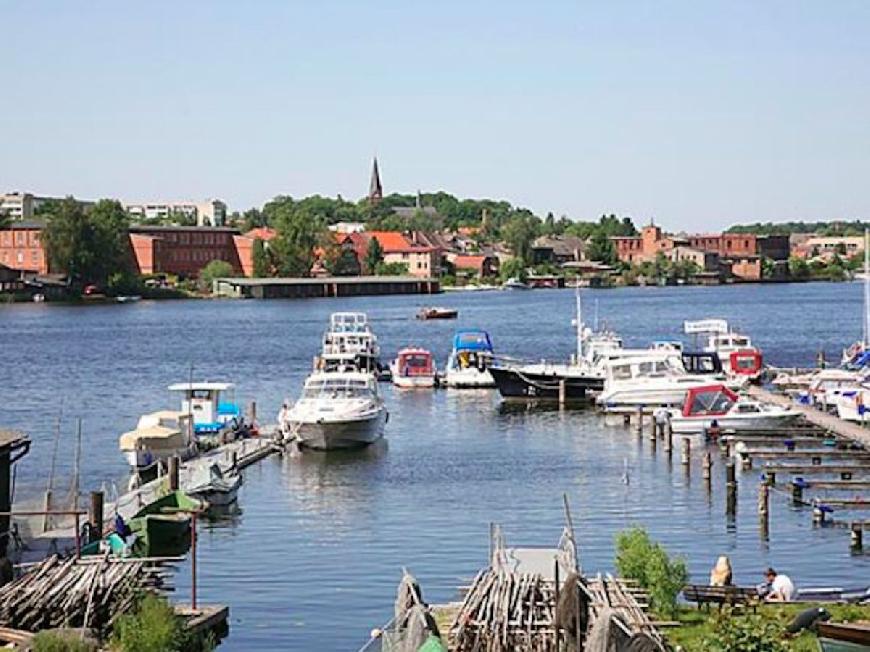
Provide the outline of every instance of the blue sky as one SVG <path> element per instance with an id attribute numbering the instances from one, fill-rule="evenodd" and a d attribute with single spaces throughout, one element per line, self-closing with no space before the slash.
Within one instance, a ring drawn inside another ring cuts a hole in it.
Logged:
<path id="1" fill-rule="evenodd" d="M 378 154 L 385 191 L 445 190 L 460 196 L 504 198 L 537 211 L 587 220 L 610 211 L 645 221 L 653 217 L 668 228 L 707 230 L 739 221 L 870 217 L 870 38 L 870 2 L 741 2 L 446 2 L 37 2 L 0 0 L 0 74 L 0 189 L 94 197 L 113 196 L 128 200 L 221 197 L 235 210 L 261 204 L 276 194 L 321 194 L 356 199 L 366 193 L 372 154 Z"/>

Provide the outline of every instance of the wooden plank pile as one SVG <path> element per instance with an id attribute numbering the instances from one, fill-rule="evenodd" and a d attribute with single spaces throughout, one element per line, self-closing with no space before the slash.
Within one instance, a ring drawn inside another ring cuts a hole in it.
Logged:
<path id="1" fill-rule="evenodd" d="M 501 573 L 490 568 L 482 571 L 477 575 L 451 625 L 449 632 L 450 649 L 455 652 L 508 652 L 548 652 L 557 650 L 557 634 L 554 624 L 556 601 L 554 584 L 533 573 Z"/>
<path id="2" fill-rule="evenodd" d="M 36 565 L 16 580 L 0 588 L 0 625 L 33 632 L 48 628 L 65 627 L 85 627 L 100 633 L 106 631 L 118 616 L 131 610 L 138 595 L 143 591 L 159 591 L 166 588 L 166 567 L 141 559 L 122 559 L 106 557 L 90 559 L 61 558 L 55 554 Z"/>
<path id="3" fill-rule="evenodd" d="M 600 574 L 586 582 L 586 590 L 590 597 L 590 628 L 594 626 L 596 620 L 600 618 L 610 619 L 613 625 L 617 627 L 627 639 L 644 638 L 647 646 L 636 649 L 649 649 L 664 650 L 665 646 L 661 635 L 648 615 L 649 599 L 645 591 L 629 581 Z"/>

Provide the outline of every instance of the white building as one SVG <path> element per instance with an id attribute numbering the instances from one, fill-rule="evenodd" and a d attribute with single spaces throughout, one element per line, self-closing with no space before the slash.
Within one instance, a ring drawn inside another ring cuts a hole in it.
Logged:
<path id="1" fill-rule="evenodd" d="M 53 197 L 37 196 L 31 193 L 15 191 L 0 195 L 0 212 L 7 214 L 14 220 L 25 220 L 33 218 L 36 212 L 42 206 L 49 201 L 62 201 L 63 197 Z M 88 207 L 94 204 L 92 201 L 77 200 L 78 204 L 84 207 Z"/>
<path id="2" fill-rule="evenodd" d="M 329 226 L 328 229 L 333 232 L 341 234 L 346 234 L 359 233 L 365 231 L 365 223 L 347 222 L 339 222 Z"/>
<path id="3" fill-rule="evenodd" d="M 196 226 L 226 226 L 227 208 L 225 203 L 216 199 L 208 199 L 200 202 L 186 201 L 125 203 L 124 206 L 129 215 L 135 220 L 160 221 L 170 221 L 174 217 L 184 217 L 196 222 Z"/>

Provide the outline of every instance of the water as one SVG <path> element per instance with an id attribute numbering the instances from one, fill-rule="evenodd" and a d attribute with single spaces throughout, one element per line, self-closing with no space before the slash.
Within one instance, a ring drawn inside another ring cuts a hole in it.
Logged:
<path id="1" fill-rule="evenodd" d="M 361 453 L 272 457 L 247 470 L 240 498 L 242 513 L 235 521 L 200 528 L 199 600 L 230 604 L 231 633 L 221 650 L 354 650 L 390 613 L 402 565 L 418 575 L 428 601 L 456 599 L 456 588 L 486 563 L 489 522 L 502 522 L 509 544 L 554 545 L 563 522 L 561 494 L 570 495 L 583 568 L 592 571 L 613 569 L 613 535 L 627 525 L 642 524 L 671 550 L 686 555 L 695 580 L 704 582 L 718 554 L 730 555 L 738 582 L 755 585 L 767 564 L 789 573 L 800 584 L 851 584 L 870 578 L 870 557 L 850 556 L 846 531 L 812 528 L 809 512 L 791 507 L 783 495 L 773 495 L 770 541 L 761 540 L 756 513 L 757 471 L 742 473 L 737 519 L 729 523 L 725 516 L 722 461 L 715 456 L 713 492 L 708 495 L 700 478 L 701 445 L 693 449 L 692 478 L 648 446 L 622 427 L 607 427 L 593 411 L 505 409 L 492 393 L 433 392 L 403 393 L 382 385 L 391 414 L 385 444 Z M 165 386 L 187 379 L 192 362 L 196 378 L 235 380 L 240 402 L 256 398 L 261 416 L 271 421 L 284 397 L 297 395 L 331 311 L 364 310 L 370 314 L 387 360 L 402 346 L 416 343 L 432 349 L 443 366 L 456 326 L 481 326 L 489 329 L 498 352 L 529 358 L 566 358 L 573 350 L 573 296 L 569 290 L 443 295 L 436 302 L 460 308 L 458 322 L 416 321 L 412 315 L 429 298 L 413 296 L 295 301 L 195 301 L 96 306 L 17 305 L 0 307 L 4 386 L 0 424 L 29 431 L 35 444 L 17 472 L 17 498 L 33 495 L 44 487 L 56 417 L 63 415 L 60 469 L 70 470 L 74 417 L 84 418 L 84 488 L 125 476 L 116 438 L 146 412 L 175 405 Z M 862 292 L 857 283 L 697 288 L 641 288 L 585 292 L 585 320 L 605 319 L 632 347 L 679 337 L 683 320 L 722 316 L 751 334 L 770 363 L 811 366 L 820 347 L 833 359 L 861 334 Z M 189 567 L 182 567 L 177 578 L 179 600 L 189 597 Z M 624 459 L 628 461 L 630 485 L 623 484 Z"/>

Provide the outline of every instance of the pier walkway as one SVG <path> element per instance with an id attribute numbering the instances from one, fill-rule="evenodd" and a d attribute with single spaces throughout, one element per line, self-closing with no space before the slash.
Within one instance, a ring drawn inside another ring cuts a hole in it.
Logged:
<path id="1" fill-rule="evenodd" d="M 824 429 L 870 447 L 870 431 L 858 424 L 846 421 L 809 406 L 799 405 L 790 400 L 787 396 L 775 393 L 758 386 L 751 386 L 748 391 L 749 395 L 757 399 L 800 411 L 806 420 Z"/>

